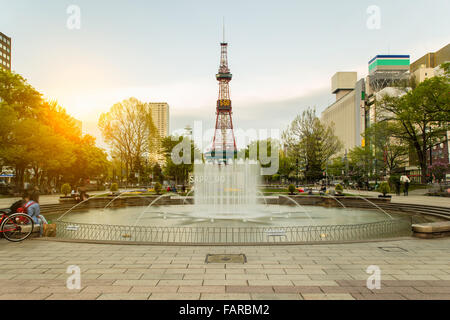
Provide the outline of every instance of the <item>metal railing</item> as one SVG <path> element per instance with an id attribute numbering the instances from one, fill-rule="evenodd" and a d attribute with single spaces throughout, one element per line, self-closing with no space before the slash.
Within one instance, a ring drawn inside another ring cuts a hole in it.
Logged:
<path id="1" fill-rule="evenodd" d="M 138 242 L 158 244 L 271 244 L 278 243 L 282 244 L 312 242 L 339 242 L 367 240 L 407 236 L 411 235 L 411 221 L 402 219 L 352 225 L 297 226 L 293 227 L 159 227 L 92 224 L 85 224 L 57 221 L 57 237 L 64 239 L 99 241 L 105 241 Z"/>

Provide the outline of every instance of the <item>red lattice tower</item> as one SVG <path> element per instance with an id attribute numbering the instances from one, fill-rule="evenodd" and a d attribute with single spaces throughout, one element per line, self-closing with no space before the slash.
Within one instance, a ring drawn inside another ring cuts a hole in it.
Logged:
<path id="1" fill-rule="evenodd" d="M 237 152 L 232 119 L 232 105 L 230 95 L 229 83 L 232 79 L 232 75 L 228 66 L 227 51 L 228 43 L 222 41 L 221 46 L 221 55 L 219 71 L 216 75 L 216 78 L 219 83 L 219 96 L 217 101 L 216 114 L 216 122 L 211 156 L 215 159 L 226 161 L 231 158 L 233 158 Z"/>

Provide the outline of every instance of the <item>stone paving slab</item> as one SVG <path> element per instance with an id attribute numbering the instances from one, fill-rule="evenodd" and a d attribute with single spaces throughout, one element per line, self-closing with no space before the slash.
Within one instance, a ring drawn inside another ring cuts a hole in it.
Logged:
<path id="1" fill-rule="evenodd" d="M 369 300 L 440 299 L 450 300 L 450 238 L 428 240 L 411 238 L 397 241 L 342 244 L 276 246 L 241 246 L 223 247 L 201 246 L 141 246 L 75 243 L 31 240 L 20 243 L 11 243 L 3 239 L 0 240 L 0 299 L 65 300 L 143 299 L 158 300 L 183 299 L 189 300 L 208 299 L 254 300 L 267 299 L 300 300 L 343 299 Z M 245 253 L 249 261 L 245 264 L 205 264 L 205 256 L 210 253 Z M 68 290 L 65 281 L 71 275 L 65 272 L 70 265 L 78 265 L 81 270 L 81 290 Z M 369 290 L 366 286 L 368 275 L 365 271 L 369 265 L 377 265 L 381 271 L 381 289 Z M 406 250 L 399 252 L 384 252 L 380 247 L 399 247 Z"/>
<path id="2" fill-rule="evenodd" d="M 101 295 L 99 294 L 62 294 L 54 293 L 47 297 L 45 300 L 91 300 L 95 300 Z"/>
<path id="3" fill-rule="evenodd" d="M 201 300 L 251 300 L 252 298 L 253 297 L 249 294 L 237 293 L 228 293 L 224 294 L 202 294 L 201 296 Z"/>

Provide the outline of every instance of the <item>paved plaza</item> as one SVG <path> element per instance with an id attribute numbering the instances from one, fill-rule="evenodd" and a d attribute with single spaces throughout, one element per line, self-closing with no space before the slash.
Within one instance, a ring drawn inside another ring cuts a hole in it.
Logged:
<path id="1" fill-rule="evenodd" d="M 176 299 L 295 299 L 450 299 L 450 238 L 427 240 L 409 238 L 395 241 L 344 244 L 261 246 L 172 246 L 122 245 L 75 243 L 40 240 L 28 240 L 21 243 L 12 243 L 0 239 L 0 299 L 153 299 L 157 300 Z M 244 253 L 248 260 L 246 264 L 205 264 L 205 256 L 214 253 Z M 81 268 L 81 290 L 70 290 L 66 287 L 67 269 L 72 264 Z M 369 290 L 366 286 L 367 275 L 366 270 L 369 265 L 377 265 L 381 270 L 381 289 Z"/>

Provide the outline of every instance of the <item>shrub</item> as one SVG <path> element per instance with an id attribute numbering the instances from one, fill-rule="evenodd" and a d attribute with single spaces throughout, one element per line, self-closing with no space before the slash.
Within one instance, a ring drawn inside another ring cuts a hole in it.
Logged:
<path id="1" fill-rule="evenodd" d="M 394 189 L 396 193 L 396 194 L 400 194 L 401 188 L 400 175 L 396 174 L 394 174 L 389 177 L 389 181 L 390 187 Z"/>
<path id="2" fill-rule="evenodd" d="M 62 185 L 61 188 L 61 193 L 65 195 L 63 196 L 67 196 L 67 193 L 68 195 L 71 191 L 71 187 L 70 184 L 66 183 Z"/>
<path id="3" fill-rule="evenodd" d="M 118 190 L 118 184 L 116 183 L 112 183 L 110 189 L 111 192 L 117 192 Z"/>
<path id="4" fill-rule="evenodd" d="M 391 190 L 388 182 L 382 182 L 378 188 L 378 191 L 384 195 L 382 196 L 387 196 L 385 195 L 391 191 Z"/>
<path id="5" fill-rule="evenodd" d="M 154 188 L 154 189 L 156 193 L 157 194 L 159 195 L 161 193 L 162 187 L 160 183 L 158 182 L 156 182 Z"/>
<path id="6" fill-rule="evenodd" d="M 294 185 L 292 184 L 291 183 L 288 187 L 288 190 L 291 195 L 292 195 L 294 194 L 296 189 Z"/>
<path id="7" fill-rule="evenodd" d="M 341 184 L 337 184 L 335 187 L 335 191 L 339 194 L 342 194 L 344 189 L 343 190 L 343 186 Z"/>

